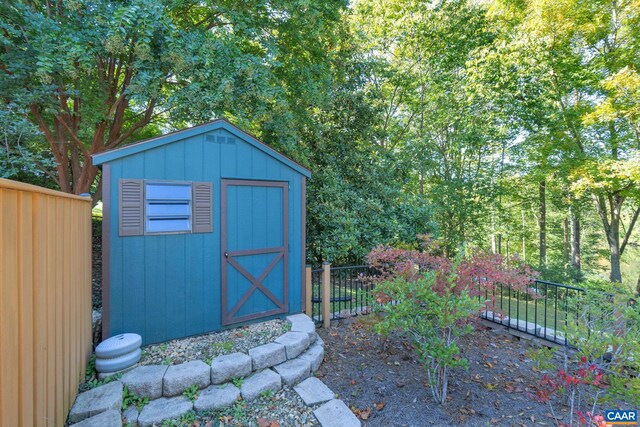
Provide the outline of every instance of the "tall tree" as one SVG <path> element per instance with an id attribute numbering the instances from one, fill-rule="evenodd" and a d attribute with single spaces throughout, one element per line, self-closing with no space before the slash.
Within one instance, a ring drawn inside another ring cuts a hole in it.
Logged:
<path id="1" fill-rule="evenodd" d="M 618 0 L 599 2 L 529 0 L 524 2 L 500 1 L 493 4 L 491 11 L 505 29 L 492 49 L 484 52 L 483 61 L 492 61 L 504 73 L 495 79 L 500 97 L 506 95 L 515 104 L 511 110 L 525 133 L 543 135 L 547 138 L 551 165 L 570 181 L 572 190 L 578 194 L 590 194 L 600 218 L 609 250 L 612 281 L 621 281 L 620 258 L 635 226 L 639 183 L 635 170 L 637 150 L 639 146 L 637 104 L 632 95 L 637 88 L 639 61 L 637 54 L 640 40 L 638 9 L 638 0 Z M 621 233 L 623 211 L 632 208 L 632 218 L 625 233 Z"/>
<path id="2" fill-rule="evenodd" d="M 546 181 L 542 180 L 539 184 L 539 194 L 538 192 L 539 200 L 539 264 L 541 268 L 546 267 L 547 261 L 547 222 L 546 185 Z"/>
<path id="3" fill-rule="evenodd" d="M 483 234 L 483 218 L 488 216 L 484 208 L 496 196 L 494 176 L 499 172 L 501 160 L 499 155 L 505 140 L 505 127 L 501 125 L 498 112 L 482 98 L 474 97 L 467 84 L 466 65 L 474 50 L 491 42 L 493 36 L 487 27 L 484 10 L 471 2 L 462 1 L 423 3 L 405 0 L 387 1 L 360 0 L 354 3 L 354 23 L 368 50 L 368 55 L 376 60 L 379 65 L 368 78 L 368 86 L 371 102 L 385 113 L 380 128 L 380 145 L 408 161 L 413 171 L 410 184 L 411 191 L 424 197 L 431 206 L 445 250 L 449 255 L 453 255 L 461 245 Z"/>
<path id="4" fill-rule="evenodd" d="M 91 155 L 123 145 L 143 135 L 151 122 L 170 127 L 182 123 L 197 123 L 222 115 L 231 116 L 242 125 L 249 123 L 271 140 L 278 138 L 284 146 L 295 141 L 295 126 L 290 126 L 290 117 L 307 109 L 312 99 L 322 101 L 322 86 L 327 79 L 328 65 L 323 66 L 324 56 L 315 41 L 332 40 L 334 23 L 339 21 L 344 2 L 331 0 L 310 3 L 300 0 L 266 2 L 258 0 L 239 3 L 231 0 L 214 1 L 134 0 L 129 1 L 83 0 L 68 2 L 60 0 L 4 3 L 0 6 L 0 97 L 4 104 L 14 104 L 27 111 L 26 117 L 38 127 L 56 163 L 56 182 L 63 191 L 75 193 L 89 192 L 99 171 L 90 162 Z"/>

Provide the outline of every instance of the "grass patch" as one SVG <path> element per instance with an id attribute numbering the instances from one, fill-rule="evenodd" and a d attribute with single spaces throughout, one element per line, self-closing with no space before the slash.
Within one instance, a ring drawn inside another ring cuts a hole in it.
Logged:
<path id="1" fill-rule="evenodd" d="M 540 326 L 563 331 L 566 327 L 566 319 L 575 318 L 575 311 L 572 311 L 570 306 L 566 311 L 565 301 L 557 300 L 557 308 L 553 299 L 548 299 L 545 310 L 545 298 L 527 301 L 513 298 L 504 298 L 495 302 L 497 306 L 503 313 L 511 318 L 515 318 L 538 324 Z"/>
<path id="2" fill-rule="evenodd" d="M 135 406 L 139 412 L 141 411 L 145 405 L 150 401 L 148 397 L 141 398 L 143 397 L 137 395 L 133 393 L 125 386 L 123 388 L 123 397 L 122 410 L 126 410 L 130 406 Z"/>
<path id="3" fill-rule="evenodd" d="M 233 349 L 234 343 L 231 341 L 227 341 L 219 343 L 214 343 L 212 344 L 212 348 L 216 350 L 220 350 L 226 353 L 228 353 Z"/>
<path id="4" fill-rule="evenodd" d="M 183 394 L 184 398 L 185 397 L 192 402 L 196 401 L 199 395 L 199 389 L 197 385 L 193 385 L 185 390 Z"/>

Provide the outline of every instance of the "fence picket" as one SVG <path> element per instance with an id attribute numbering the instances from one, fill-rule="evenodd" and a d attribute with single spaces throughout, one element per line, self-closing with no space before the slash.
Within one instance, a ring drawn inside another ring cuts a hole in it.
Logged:
<path id="1" fill-rule="evenodd" d="M 73 402 L 91 352 L 91 199 L 67 194 L 0 178 L 0 343 L 0 427 L 25 426 L 63 426 L 70 406 Z"/>

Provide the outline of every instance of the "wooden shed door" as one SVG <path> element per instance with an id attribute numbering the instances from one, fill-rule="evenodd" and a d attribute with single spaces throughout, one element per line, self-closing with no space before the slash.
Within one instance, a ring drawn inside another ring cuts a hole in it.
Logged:
<path id="1" fill-rule="evenodd" d="M 231 324 L 288 312 L 288 185 L 284 182 L 240 180 L 222 180 L 221 193 L 222 295 L 221 320 L 223 325 Z"/>

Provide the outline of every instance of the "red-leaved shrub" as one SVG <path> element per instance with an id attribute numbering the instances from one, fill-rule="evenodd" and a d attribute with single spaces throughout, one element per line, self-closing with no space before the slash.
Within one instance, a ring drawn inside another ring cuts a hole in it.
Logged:
<path id="1" fill-rule="evenodd" d="M 473 251 L 470 255 L 459 260 L 450 260 L 439 253 L 437 242 L 430 240 L 423 235 L 423 250 L 413 250 L 399 249 L 384 245 L 375 247 L 367 256 L 368 263 L 378 274 L 376 280 L 382 282 L 397 277 L 402 277 L 408 280 L 414 280 L 427 271 L 436 273 L 435 292 L 444 292 L 454 262 L 457 262 L 456 277 L 453 292 L 467 291 L 471 296 L 489 295 L 483 309 L 492 309 L 494 301 L 492 295 L 492 290 L 498 285 L 509 286 L 513 291 L 527 292 L 533 300 L 537 295 L 531 287 L 537 273 L 528 266 L 516 258 L 507 258 L 500 254 L 493 254 L 477 250 Z"/>

